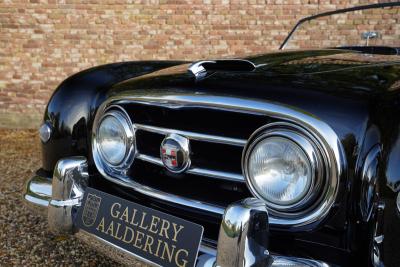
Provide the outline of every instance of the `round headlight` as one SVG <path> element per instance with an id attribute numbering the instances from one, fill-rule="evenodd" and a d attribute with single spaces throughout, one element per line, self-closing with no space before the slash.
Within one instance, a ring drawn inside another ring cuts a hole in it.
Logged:
<path id="1" fill-rule="evenodd" d="M 127 161 L 132 153 L 135 149 L 134 142 L 134 135 L 131 122 L 125 114 L 116 110 L 112 110 L 103 115 L 98 126 L 96 135 L 97 153 L 99 153 L 101 158 L 109 165 L 114 167 L 123 166 Z"/>
<path id="2" fill-rule="evenodd" d="M 295 143 L 287 139 L 279 137 L 271 137 L 263 140 L 256 144 L 249 158 L 249 163 L 248 173 L 250 181 L 252 185 L 259 195 L 263 197 L 266 201 L 279 205 L 291 205 L 296 203 L 304 197 L 309 192 L 313 175 L 309 160 L 303 150 Z"/>
<path id="3" fill-rule="evenodd" d="M 318 195 L 319 184 L 316 180 L 320 165 L 320 161 L 319 154 L 315 145 L 306 136 L 291 130 L 283 129 L 275 130 L 277 129 L 259 133 L 255 138 L 251 138 L 248 145 L 246 147 L 244 156 L 243 169 L 249 189 L 257 197 L 265 201 L 267 206 L 276 211 L 296 211 L 304 208 L 309 204 L 309 200 L 314 196 Z"/>
<path id="4" fill-rule="evenodd" d="M 108 116 L 102 120 L 99 129 L 99 147 L 104 158 L 108 162 L 113 165 L 117 165 L 121 163 L 124 159 L 127 151 L 127 138 L 124 129 L 122 125 L 114 116 Z"/>

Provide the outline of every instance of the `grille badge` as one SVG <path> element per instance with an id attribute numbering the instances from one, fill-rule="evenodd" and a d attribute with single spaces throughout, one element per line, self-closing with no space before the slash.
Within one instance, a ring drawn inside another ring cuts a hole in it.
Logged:
<path id="1" fill-rule="evenodd" d="M 161 144 L 160 151 L 160 156 L 163 163 L 166 168 L 170 171 L 174 173 L 180 173 L 185 171 L 189 168 L 190 164 L 190 156 L 189 139 L 183 136 L 176 134 L 168 134 L 164 139 Z"/>

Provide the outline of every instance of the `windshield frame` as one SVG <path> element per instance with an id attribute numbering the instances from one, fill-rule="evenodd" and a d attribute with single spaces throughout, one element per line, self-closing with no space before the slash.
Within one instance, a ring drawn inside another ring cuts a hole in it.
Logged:
<path id="1" fill-rule="evenodd" d="M 351 12 L 360 10 L 364 10 L 378 8 L 394 7 L 399 6 L 400 8 L 400 2 L 388 2 L 384 3 L 378 3 L 353 7 L 341 9 L 325 12 L 314 15 L 313 15 L 300 19 L 292 29 L 285 39 L 281 45 L 280 44 L 279 50 L 284 50 L 285 47 L 290 40 L 295 31 L 305 22 L 322 17 L 326 16 L 330 16 L 335 14 Z"/>

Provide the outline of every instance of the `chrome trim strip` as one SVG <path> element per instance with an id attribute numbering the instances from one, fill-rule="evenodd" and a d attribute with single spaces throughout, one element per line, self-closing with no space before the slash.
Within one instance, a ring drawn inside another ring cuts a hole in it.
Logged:
<path id="1" fill-rule="evenodd" d="M 251 114 L 265 115 L 275 119 L 294 123 L 315 134 L 317 138 L 323 142 L 326 154 L 329 156 L 329 165 L 327 169 L 330 171 L 330 178 L 336 179 L 335 184 L 338 185 L 340 180 L 345 174 L 344 170 L 348 167 L 344 151 L 339 138 L 330 126 L 315 116 L 299 109 L 284 105 L 258 99 L 244 98 L 238 98 L 222 95 L 197 94 L 189 92 L 182 93 L 173 91 L 151 92 L 143 90 L 134 90 L 128 95 L 111 97 L 101 105 L 97 113 L 93 127 L 96 129 L 98 119 L 107 107 L 111 104 L 119 104 L 138 103 L 146 105 L 152 105 L 172 108 L 189 107 L 206 107 L 211 109 L 233 111 L 241 112 Z M 117 184 L 131 188 L 138 192 L 157 199 L 165 201 L 169 201 L 177 204 L 222 215 L 225 208 L 191 199 L 189 199 L 163 192 L 137 183 L 123 176 L 118 176 L 112 177 L 105 173 L 96 161 L 96 165 L 100 173 L 107 179 Z M 338 186 L 329 189 L 333 201 L 322 203 L 321 208 L 315 213 L 310 216 L 295 220 L 270 217 L 270 224 L 282 228 L 303 226 L 312 222 L 319 221 L 327 215 L 336 198 Z"/>
<path id="2" fill-rule="evenodd" d="M 186 172 L 191 174 L 209 177 L 218 179 L 222 179 L 235 182 L 245 182 L 244 177 L 240 174 L 226 172 L 207 169 L 201 168 L 191 167 L 193 168 L 189 168 Z M 137 153 L 136 158 L 144 161 L 152 163 L 159 166 L 164 166 L 160 158 L 158 158 L 151 156 Z"/>
<path id="3" fill-rule="evenodd" d="M 209 245 L 204 242 L 204 238 L 203 236 L 203 240 L 199 250 L 200 252 L 214 256 L 216 256 L 217 252 L 216 248 Z"/>
<path id="4" fill-rule="evenodd" d="M 239 146 L 244 147 L 247 141 L 247 140 L 233 138 L 204 134 L 187 131 L 178 130 L 165 128 L 153 126 L 140 124 L 135 124 L 136 129 L 141 130 L 147 131 L 151 132 L 165 135 L 172 134 L 176 134 L 184 136 L 192 140 L 204 141 L 209 142 L 224 144 Z"/>
<path id="5" fill-rule="evenodd" d="M 273 262 L 271 266 L 271 267 L 292 266 L 316 267 L 333 267 L 333 265 L 317 260 L 308 259 L 304 258 L 289 257 L 285 256 L 274 255 L 273 258 Z"/>
<path id="6" fill-rule="evenodd" d="M 155 157 L 146 155 L 144 154 L 139 154 L 139 152 L 136 156 L 136 158 L 141 160 L 144 161 L 149 162 L 156 165 L 161 166 L 163 166 L 163 164 L 160 158 Z"/>
<path id="7" fill-rule="evenodd" d="M 98 169 L 102 176 L 107 179 L 115 183 L 132 189 L 137 192 L 142 194 L 162 201 L 169 202 L 184 206 L 189 207 L 200 210 L 210 212 L 210 213 L 222 215 L 224 212 L 225 208 L 223 207 L 210 204 L 200 201 L 178 196 L 155 189 L 138 183 L 128 178 L 124 177 L 120 177 L 116 178 L 112 177 L 107 174 L 102 170 Z"/>
<path id="8" fill-rule="evenodd" d="M 187 172 L 191 174 L 200 175 L 209 177 L 214 178 L 227 180 L 235 182 L 243 182 L 245 181 L 242 175 L 239 174 L 226 172 L 213 170 L 200 168 L 192 168 L 187 171 Z"/>

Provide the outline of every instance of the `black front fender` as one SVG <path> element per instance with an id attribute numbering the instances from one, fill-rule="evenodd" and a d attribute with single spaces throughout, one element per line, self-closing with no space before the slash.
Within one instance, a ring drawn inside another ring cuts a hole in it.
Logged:
<path id="1" fill-rule="evenodd" d="M 51 126 L 53 130 L 51 138 L 46 144 L 43 144 L 42 154 L 43 160 L 43 169 L 51 173 L 57 161 L 64 157 L 79 155 L 88 155 L 88 141 L 89 143 L 91 125 L 96 111 L 99 106 L 108 96 L 109 89 L 116 83 L 150 73 L 155 71 L 184 63 L 181 61 L 139 61 L 135 62 L 126 62 L 103 65 L 85 70 L 74 75 L 68 78 L 60 84 L 53 94 L 45 111 L 44 118 Z"/>

